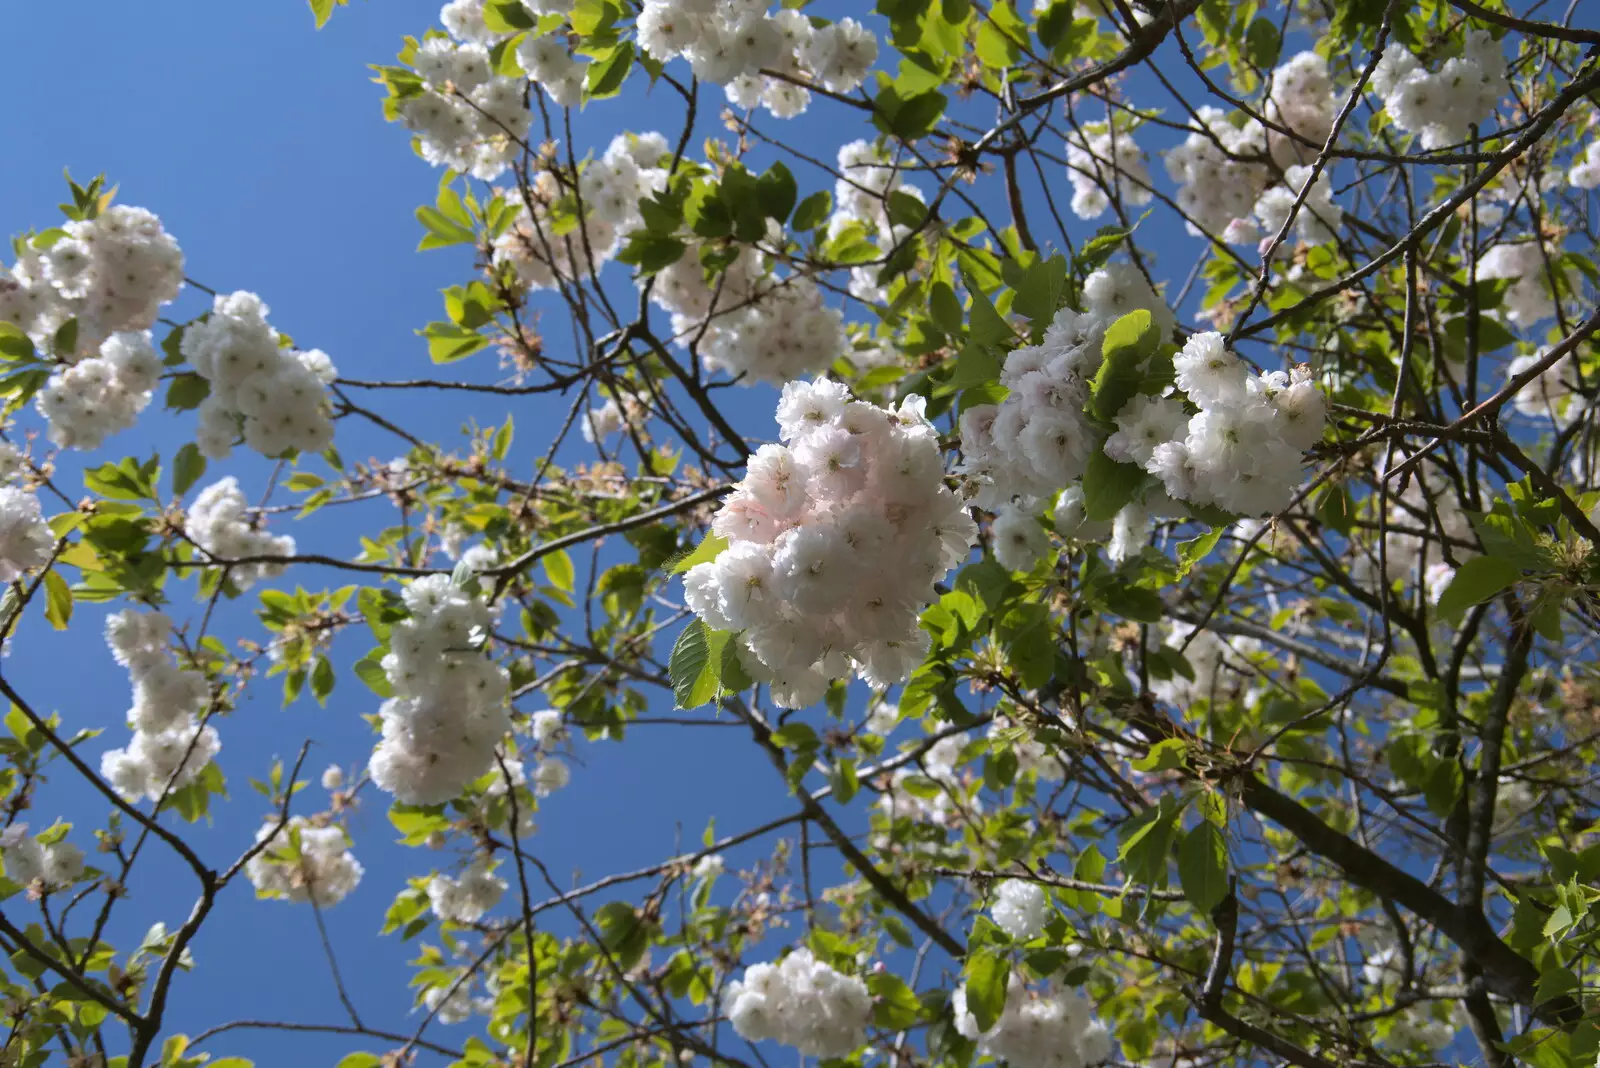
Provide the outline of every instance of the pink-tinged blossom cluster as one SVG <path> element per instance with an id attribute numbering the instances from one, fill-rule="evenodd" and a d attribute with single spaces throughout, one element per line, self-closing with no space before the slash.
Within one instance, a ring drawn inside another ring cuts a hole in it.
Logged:
<path id="1" fill-rule="evenodd" d="M 788 384 L 776 411 L 784 444 L 763 445 L 749 460 L 746 476 L 716 514 L 712 528 L 730 543 L 714 561 L 697 565 L 684 576 L 688 605 L 713 629 L 739 632 L 744 664 L 756 680 L 771 683 L 774 700 L 787 707 L 804 707 L 821 698 L 829 682 L 854 672 L 879 687 L 902 681 L 926 654 L 930 640 L 917 624 L 920 611 L 934 597 L 933 584 L 966 556 L 977 531 L 961 500 L 945 486 L 936 432 L 924 415 L 922 398 L 912 396 L 895 409 L 855 401 L 843 385 L 824 380 Z"/>

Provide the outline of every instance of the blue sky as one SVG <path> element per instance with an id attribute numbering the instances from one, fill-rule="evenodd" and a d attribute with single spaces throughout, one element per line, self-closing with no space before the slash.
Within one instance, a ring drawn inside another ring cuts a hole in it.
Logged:
<path id="1" fill-rule="evenodd" d="M 325 30 L 314 34 L 305 4 L 165 0 L 157 4 L 21 4 L 8 11 L 9 61 L 12 83 L 40 87 L 37 103 L 0 114 L 8 165 L 0 175 L 0 234 L 54 225 L 66 166 L 81 180 L 103 171 L 119 188 L 119 200 L 155 210 L 184 247 L 190 275 L 217 290 L 254 289 L 273 307 L 272 321 L 306 347 L 323 348 L 349 378 L 396 378 L 432 374 L 417 328 L 440 316 L 438 289 L 470 279 L 470 261 L 460 250 L 416 254 L 415 206 L 432 202 L 439 174 L 412 154 L 405 131 L 384 123 L 366 64 L 390 62 L 404 34 L 419 34 L 435 20 L 434 0 L 382 0 L 340 9 Z M 621 746 L 580 745 L 572 785 L 545 805 L 535 849 L 560 878 L 580 870 L 587 879 L 645 864 L 697 845 L 708 816 L 727 834 L 788 810 L 774 772 L 737 730 L 641 727 Z M 308 909 L 254 899 L 241 880 L 193 947 L 199 970 L 178 982 L 168 1029 L 194 1031 L 233 1017 L 341 1022 Z M 233 799 L 195 834 L 208 861 L 226 865 L 252 838 L 264 804 L 245 784 L 311 737 L 316 743 L 307 768 L 364 763 L 372 738 L 359 714 L 375 711 L 377 700 L 347 674 L 325 710 L 306 699 L 282 710 L 276 680 L 260 680 L 243 706 L 219 726 Z M 407 1031 L 406 968 L 413 946 L 374 937 L 383 911 L 404 880 L 450 857 L 396 848 L 379 797 L 371 795 L 350 825 L 367 875 L 353 897 L 327 913 L 333 938 L 358 1005 L 373 1025 Z M 16 640 L 5 670 L 38 709 L 60 711 L 67 729 L 105 727 L 90 753 L 124 743 L 128 681 L 100 640 L 103 607 L 85 605 L 65 635 L 42 630 L 37 619 Z M 559 401 L 423 398 L 385 397 L 383 410 L 424 439 L 453 441 L 469 416 L 488 426 L 516 415 L 518 456 L 526 471 L 565 408 Z M 157 919 L 176 926 L 188 911 L 194 890 L 177 866 L 163 861 L 140 872 L 110 934 L 119 947 L 129 947 Z M 593 108 L 582 116 L 583 149 L 600 150 L 621 127 L 675 129 L 676 107 L 646 93 L 637 78 L 624 101 Z M 273 1065 L 295 1057 L 326 1064 L 363 1043 L 345 1039 L 242 1031 L 207 1048 Z M 156 408 L 112 444 L 109 456 L 171 452 L 191 438 L 193 417 Z M 84 825 L 74 838 L 87 847 L 105 812 L 65 777 L 42 791 L 29 821 L 39 830 L 59 815 Z M 336 511 L 289 528 L 304 546 L 352 555 L 361 526 L 358 511 Z M 829 159 L 839 142 L 836 110 L 818 108 L 785 131 Z M 347 461 L 397 456 L 397 444 L 347 420 L 338 443 Z M 770 390 L 740 398 L 741 425 L 769 436 Z M 262 636 L 246 597 L 221 617 L 226 638 Z M 1167 238 L 1153 243 L 1157 252 L 1172 251 L 1160 276 L 1187 271 L 1195 249 Z M 247 487 L 262 482 L 266 465 L 241 454 L 211 473 L 236 472 Z M 493 380 L 493 358 L 484 354 L 445 373 Z M 340 644 L 338 661 L 346 665 L 367 651 L 364 633 Z M 171 313 L 180 320 L 204 311 L 206 300 L 191 291 Z M 340 575 L 305 573 L 302 583 L 340 585 Z M 1099 226 L 1069 221 L 1076 242 Z M 466 1026 L 437 1032 L 446 1041 L 461 1042 Z M 79 488 L 70 470 L 61 477 L 69 493 Z M 1070 197 L 1062 175 L 1056 200 Z"/>

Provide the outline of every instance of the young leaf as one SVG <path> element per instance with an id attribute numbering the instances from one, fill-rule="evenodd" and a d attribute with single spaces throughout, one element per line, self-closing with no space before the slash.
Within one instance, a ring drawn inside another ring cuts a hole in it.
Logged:
<path id="1" fill-rule="evenodd" d="M 1213 822 L 1205 819 L 1189 831 L 1180 844 L 1178 852 L 1178 867 L 1180 880 L 1185 896 L 1203 914 L 1209 915 L 1224 899 L 1228 891 L 1228 860 L 1226 842 L 1221 832 Z"/>
<path id="2" fill-rule="evenodd" d="M 1485 555 L 1469 559 L 1458 568 L 1450 584 L 1440 597 L 1437 608 L 1439 617 L 1446 622 L 1455 622 L 1462 618 L 1469 608 L 1489 599 L 1517 582 L 1521 577 L 1521 569 L 1514 563 L 1496 556 Z"/>

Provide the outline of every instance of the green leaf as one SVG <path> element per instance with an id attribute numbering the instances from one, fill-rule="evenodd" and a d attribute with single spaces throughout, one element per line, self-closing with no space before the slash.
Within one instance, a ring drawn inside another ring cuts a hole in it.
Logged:
<path id="1" fill-rule="evenodd" d="M 1185 896 L 1202 914 L 1209 915 L 1226 897 L 1228 890 L 1228 858 L 1225 838 L 1215 824 L 1207 820 L 1199 823 L 1183 838 L 1178 851 L 1178 868 L 1180 880 Z"/>
<path id="2" fill-rule="evenodd" d="M 1165 607 L 1159 595 L 1154 591 L 1146 588 L 1115 582 L 1106 587 L 1103 593 L 1105 604 L 1115 615 L 1138 622 L 1157 623 L 1165 617 Z"/>
<path id="3" fill-rule="evenodd" d="M 935 325 L 946 335 L 956 336 L 961 332 L 963 323 L 963 309 L 951 286 L 942 280 L 934 282 L 929 294 L 929 313 Z"/>
<path id="4" fill-rule="evenodd" d="M 1104 451 L 1098 449 L 1091 455 L 1083 480 L 1085 514 L 1090 521 L 1109 521 L 1134 498 L 1147 477 L 1143 469 L 1132 463 L 1120 463 L 1105 455 Z"/>
<path id="5" fill-rule="evenodd" d="M 616 95 L 631 71 L 635 56 L 634 47 L 631 41 L 624 40 L 617 44 L 606 57 L 590 64 L 586 72 L 586 91 L 591 99 L 602 99 Z"/>
<path id="6" fill-rule="evenodd" d="M 197 408 L 210 394 L 210 382 L 196 373 L 178 374 L 171 380 L 164 403 L 168 410 L 191 410 Z"/>
<path id="7" fill-rule="evenodd" d="M 488 339 L 476 331 L 453 323 L 435 322 L 421 332 L 427 338 L 430 358 L 436 364 L 451 363 L 467 357 L 488 346 Z"/>
<path id="8" fill-rule="evenodd" d="M 1113 420 L 1128 401 L 1138 393 L 1144 378 L 1145 366 L 1160 344 L 1161 334 L 1148 310 L 1140 309 L 1120 318 L 1108 328 L 1103 344 L 1103 360 L 1092 385 L 1093 413 L 1103 420 Z"/>
<path id="9" fill-rule="evenodd" d="M 642 275 L 647 276 L 654 274 L 676 263 L 682 258 L 687 246 L 684 242 L 673 237 L 653 233 L 646 231 L 635 231 L 617 257 L 620 261 L 638 267 Z"/>
<path id="10" fill-rule="evenodd" d="M 205 473 L 208 462 L 195 443 L 188 443 L 178 450 L 174 458 L 172 476 L 174 497 L 182 498 L 187 492 Z"/>
<path id="11" fill-rule="evenodd" d="M 1275 24 L 1269 19 L 1263 16 L 1254 19 L 1250 24 L 1245 35 L 1246 53 L 1253 64 L 1264 71 L 1273 66 L 1276 62 L 1281 49 L 1281 37 Z"/>
<path id="12" fill-rule="evenodd" d="M 987 946 L 969 953 L 963 967 L 968 1011 L 974 1016 L 979 1032 L 987 1032 L 992 1028 L 1004 1010 L 1010 967 L 1009 960 L 993 947 Z"/>
<path id="13" fill-rule="evenodd" d="M 28 361 L 36 358 L 36 352 L 32 341 L 20 327 L 8 322 L 0 322 L 0 357 L 8 361 Z"/>
<path id="14" fill-rule="evenodd" d="M 1183 740 L 1176 738 L 1166 738 L 1151 747 L 1145 757 L 1131 762 L 1132 769 L 1142 772 L 1151 772 L 1181 768 L 1186 764 L 1187 746 Z"/>
<path id="15" fill-rule="evenodd" d="M 1183 578 L 1214 549 L 1225 531 L 1224 527 L 1216 527 L 1209 532 L 1194 539 L 1179 543 L 1179 569 L 1177 577 Z"/>
<path id="16" fill-rule="evenodd" d="M 555 587 L 566 592 L 572 592 L 575 574 L 573 565 L 569 556 L 563 550 L 544 555 L 541 561 L 546 576 Z"/>
<path id="17" fill-rule="evenodd" d="M 697 548 L 670 561 L 666 565 L 671 574 L 681 574 L 702 563 L 714 561 L 728 545 L 727 539 L 708 531 Z"/>
<path id="18" fill-rule="evenodd" d="M 319 705 L 325 706 L 328 697 L 332 692 L 335 686 L 335 674 L 331 663 L 325 655 L 319 655 L 310 677 L 312 693 Z"/>
<path id="19" fill-rule="evenodd" d="M 314 16 L 316 29 L 321 29 L 327 22 L 331 16 L 336 0 L 309 0 L 309 5 Z"/>
<path id="20" fill-rule="evenodd" d="M 1521 568 L 1509 561 L 1495 556 L 1485 555 L 1466 560 L 1457 570 L 1450 584 L 1441 595 L 1437 608 L 1439 617 L 1446 622 L 1457 622 L 1470 607 L 1487 600 L 1516 583 L 1522 576 Z"/>
<path id="21" fill-rule="evenodd" d="M 801 201 L 795 210 L 790 225 L 794 231 L 809 231 L 822 224 L 830 215 L 832 208 L 832 199 L 830 191 L 822 190 L 808 196 Z"/>
<path id="22" fill-rule="evenodd" d="M 719 658 L 713 658 L 708 636 L 711 632 L 700 619 L 694 619 L 683 629 L 674 645 L 669 660 L 669 676 L 673 686 L 676 706 L 681 709 L 695 709 L 708 703 L 716 696 L 719 685 Z"/>
<path id="23" fill-rule="evenodd" d="M 866 985 L 874 997 L 873 1021 L 876 1026 L 892 1031 L 901 1031 L 910 1028 L 921 1018 L 921 1003 L 913 990 L 897 976 L 888 972 L 870 974 L 866 980 Z"/>
<path id="24" fill-rule="evenodd" d="M 71 590 L 65 579 L 55 570 L 45 572 L 44 583 L 46 595 L 46 618 L 56 630 L 66 630 L 73 610 L 73 598 Z"/>

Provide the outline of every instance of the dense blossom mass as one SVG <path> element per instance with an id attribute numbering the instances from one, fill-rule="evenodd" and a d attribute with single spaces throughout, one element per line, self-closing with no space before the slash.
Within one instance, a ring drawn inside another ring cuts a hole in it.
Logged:
<path id="1" fill-rule="evenodd" d="M 364 869 L 349 850 L 344 829 L 334 825 L 321 825 L 296 815 L 286 822 L 272 818 L 259 829 L 256 840 L 261 849 L 246 864 L 246 874 L 260 896 L 278 898 L 292 902 L 311 902 L 320 907 L 329 907 L 342 901 L 360 882 Z"/>
<path id="2" fill-rule="evenodd" d="M 1489 32 L 1468 27 L 1462 31 L 1460 50 L 1431 72 L 1415 54 L 1405 48 L 1392 45 L 1384 53 L 1368 82 L 1370 90 L 1382 98 L 1389 117 L 1403 130 L 1418 135 L 1424 148 L 1437 149 L 1469 142 L 1473 124 L 1485 125 L 1509 90 L 1506 60 L 1501 46 Z"/>
<path id="3" fill-rule="evenodd" d="M 50 560 L 54 541 L 51 531 L 43 516 L 42 508 L 37 495 L 22 489 L 0 486 L 0 582 L 13 582 L 29 570 L 41 566 Z"/>
<path id="4" fill-rule="evenodd" d="M 66 889 L 85 875 L 85 853 L 76 845 L 54 833 L 38 836 L 29 836 L 27 823 L 14 823 L 0 832 L 0 857 L 3 861 L 5 878 L 22 887 L 37 886 L 48 892 Z"/>
<path id="5" fill-rule="evenodd" d="M 795 1048 L 805 1056 L 843 1057 L 864 1043 L 873 1001 L 863 980 L 842 974 L 813 956 L 809 949 L 801 947 L 776 964 L 758 964 L 747 968 L 742 979 L 731 982 L 722 998 L 729 1021 L 738 1034 L 749 1041 L 772 1041 Z"/>
<path id="6" fill-rule="evenodd" d="M 76 320 L 76 339 L 69 351 L 56 354 L 69 363 L 95 350 L 114 333 L 146 331 L 154 325 L 161 306 L 174 300 L 183 281 L 183 256 L 175 240 L 164 230 L 158 217 L 141 207 L 111 205 L 92 218 L 68 220 L 60 230 L 19 248 L 17 262 L 10 270 L 0 266 L 0 321 L 17 325 L 40 347 L 54 347 L 59 330 L 70 320 Z"/>
<path id="7" fill-rule="evenodd" d="M 979 1051 L 1018 1068 L 1082 1068 L 1104 1061 L 1112 1052 L 1112 1041 L 1107 1029 L 1094 1018 L 1091 1003 L 1073 990 L 1053 986 L 1037 992 L 1031 991 L 1014 972 L 1009 979 L 1004 1010 L 990 1030 L 980 1030 L 976 1018 L 968 1011 L 966 986 L 957 989 L 953 998 L 956 1027 L 963 1036 L 976 1041 Z"/>
<path id="8" fill-rule="evenodd" d="M 225 458 L 241 435 L 247 446 L 268 457 L 295 451 L 312 454 L 329 446 L 334 436 L 327 390 L 337 374 L 328 356 L 319 350 L 299 351 L 286 346 L 280 334 L 267 323 L 268 307 L 256 294 L 242 291 L 216 297 L 209 318 L 188 325 L 181 340 L 181 352 L 210 388 L 200 407 L 197 441 L 202 453 L 213 458 Z"/>
<path id="9" fill-rule="evenodd" d="M 697 565 L 684 576 L 688 604 L 711 628 L 739 632 L 744 662 L 752 675 L 772 684 L 774 699 L 787 707 L 803 707 L 819 700 L 829 681 L 854 671 L 879 687 L 901 681 L 926 652 L 929 638 L 916 622 L 920 608 L 933 598 L 933 583 L 966 556 L 976 529 L 960 500 L 942 484 L 943 469 L 934 429 L 924 416 L 922 399 L 915 396 L 893 409 L 854 400 L 842 384 L 821 380 L 785 386 L 777 412 L 783 444 L 763 445 L 749 460 L 746 476 L 715 516 L 712 528 L 730 543 L 715 561 Z"/>
<path id="10" fill-rule="evenodd" d="M 108 436 L 133 427 L 140 413 L 147 408 L 162 371 L 162 360 L 146 331 L 114 333 L 99 345 L 98 354 L 59 366 L 35 399 L 37 410 L 49 421 L 49 439 L 59 447 L 86 450 L 98 448 Z"/>
<path id="11" fill-rule="evenodd" d="M 511 727 L 506 707 L 509 685 L 507 669 L 485 656 L 480 648 L 494 617 L 490 608 L 476 596 L 451 584 L 449 576 L 437 575 L 416 579 L 404 589 L 403 598 L 411 617 L 394 625 L 383 667 L 395 695 L 381 706 L 382 740 L 371 757 L 369 772 L 375 784 L 405 803 L 438 804 L 456 797 L 465 786 L 496 767 L 496 748 Z"/>
<path id="12" fill-rule="evenodd" d="M 177 665 L 169 649 L 172 623 L 163 613 L 128 610 L 107 617 L 105 637 L 117 662 L 127 668 L 133 685 L 133 703 L 127 717 L 134 734 L 128 747 L 109 750 L 101 758 L 101 773 L 125 798 L 157 800 L 192 783 L 220 752 L 221 744 L 215 728 L 201 721 L 213 702 L 205 675 Z"/>
<path id="13" fill-rule="evenodd" d="M 225 560 L 294 555 L 295 539 L 287 535 L 272 535 L 264 529 L 264 519 L 251 515 L 249 505 L 235 477 L 228 476 L 203 489 L 188 510 L 186 530 L 197 546 L 213 557 Z M 265 559 L 231 565 L 228 572 L 230 579 L 241 589 L 247 588 L 260 578 L 273 577 L 282 573 L 283 565 Z"/>

